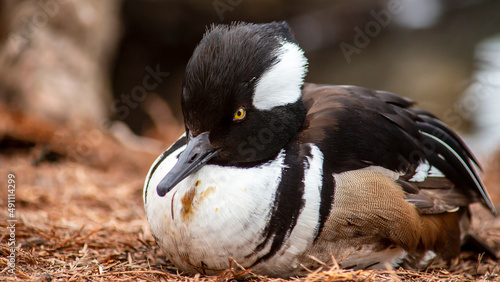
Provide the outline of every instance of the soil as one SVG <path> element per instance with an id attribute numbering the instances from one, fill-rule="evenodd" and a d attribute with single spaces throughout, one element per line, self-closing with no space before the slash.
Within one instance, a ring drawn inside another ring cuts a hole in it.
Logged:
<path id="1" fill-rule="evenodd" d="M 82 125 L 61 125 L 9 111 L 3 108 L 0 112 L 0 172 L 2 185 L 0 207 L 1 242 L 0 247 L 0 280 L 12 281 L 18 279 L 25 279 L 37 281 L 75 281 L 128 280 L 153 281 L 175 280 L 192 281 L 219 281 L 245 277 L 256 280 L 277 281 L 282 279 L 273 279 L 252 274 L 250 270 L 242 270 L 235 262 L 232 268 L 217 276 L 183 275 L 169 262 L 157 246 L 150 232 L 143 207 L 142 192 L 143 183 L 148 170 L 154 160 L 179 134 L 182 128 L 173 129 L 169 136 L 165 136 L 162 146 L 147 146 L 155 143 L 148 139 L 136 140 L 133 147 L 130 135 L 120 136 L 113 132 Z M 477 280 L 500 281 L 500 270 L 499 261 L 490 256 L 463 250 L 460 256 L 448 265 L 441 261 L 434 262 L 426 271 L 390 270 L 383 271 L 365 270 L 357 271 L 340 269 L 330 261 L 324 268 L 312 272 L 306 277 L 298 279 L 305 281 L 396 281 L 400 280 L 423 281 L 468 281 Z M 500 217 L 495 218 L 479 205 L 473 205 L 473 230 L 498 251 L 500 248 Z M 500 200 L 500 151 L 483 161 L 485 170 L 484 179 L 494 201 L 498 204 Z M 7 207 L 9 174 L 15 175 L 15 209 L 12 219 Z M 15 224 L 15 275 L 10 274 L 11 268 L 8 264 L 12 248 L 9 244 L 11 224 Z M 13 223 L 7 220 L 18 220 Z"/>

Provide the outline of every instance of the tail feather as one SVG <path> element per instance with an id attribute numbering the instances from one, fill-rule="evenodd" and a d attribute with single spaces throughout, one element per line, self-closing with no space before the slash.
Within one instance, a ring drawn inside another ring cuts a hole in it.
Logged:
<path id="1" fill-rule="evenodd" d="M 457 185 L 457 188 L 462 189 L 464 193 L 473 199 L 477 199 L 477 194 L 481 195 L 480 199 L 490 210 L 494 215 L 498 215 L 496 209 L 476 169 L 478 162 L 464 142 L 443 123 L 432 117 L 419 115 L 425 122 L 418 122 L 418 126 L 421 133 L 424 144 L 428 144 L 431 148 L 424 149 L 424 153 L 430 164 L 434 166 L 441 171 L 452 181 Z"/>
<path id="2" fill-rule="evenodd" d="M 442 130 L 447 135 L 451 137 L 451 140 L 456 143 L 458 147 L 466 153 L 467 157 L 473 161 L 476 166 L 482 170 L 479 162 L 475 156 L 462 139 L 457 133 L 453 131 L 444 123 L 440 120 L 436 118 L 432 115 L 426 112 L 425 113 L 421 112 L 418 116 L 427 123 L 431 125 L 435 128 Z"/>

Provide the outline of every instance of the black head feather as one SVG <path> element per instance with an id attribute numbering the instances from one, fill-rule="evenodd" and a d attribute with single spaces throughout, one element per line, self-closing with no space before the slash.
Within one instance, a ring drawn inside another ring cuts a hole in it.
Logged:
<path id="1" fill-rule="evenodd" d="M 233 114 L 235 109 L 242 100 L 250 105 L 254 86 L 260 76 L 277 61 L 275 52 L 283 42 L 295 42 L 287 22 L 274 22 L 266 24 L 234 23 L 230 25 L 212 25 L 196 48 L 187 65 L 182 95 L 182 108 L 187 128 L 195 135 L 208 130 L 222 119 Z"/>

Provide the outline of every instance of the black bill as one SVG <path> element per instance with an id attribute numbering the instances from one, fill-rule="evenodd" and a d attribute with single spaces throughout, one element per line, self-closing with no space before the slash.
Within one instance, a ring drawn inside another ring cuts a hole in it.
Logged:
<path id="1" fill-rule="evenodd" d="M 176 185 L 185 178 L 199 169 L 206 164 L 209 160 L 218 155 L 220 149 L 213 148 L 210 144 L 209 137 L 209 132 L 205 132 L 195 137 L 190 137 L 185 150 L 181 153 L 177 162 L 169 172 L 160 182 L 157 187 L 157 192 L 159 196 L 163 197 Z"/>

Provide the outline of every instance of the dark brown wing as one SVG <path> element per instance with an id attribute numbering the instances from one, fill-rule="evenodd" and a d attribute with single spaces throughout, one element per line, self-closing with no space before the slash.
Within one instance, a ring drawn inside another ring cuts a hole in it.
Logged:
<path id="1" fill-rule="evenodd" d="M 452 130 L 430 113 L 413 107 L 413 101 L 388 92 L 376 91 L 354 86 L 333 86 L 310 84 L 305 84 L 303 91 L 303 101 L 308 111 L 299 139 L 304 143 L 313 142 L 319 146 L 334 173 L 358 169 L 373 165 L 382 167 L 405 174 L 399 181 L 405 190 L 410 194 L 409 198 L 417 207 L 421 206 L 428 211 L 434 209 L 428 205 L 436 203 L 424 201 L 433 195 L 441 200 L 447 197 L 457 200 L 443 203 L 442 208 L 434 207 L 436 212 L 454 205 L 463 206 L 464 202 L 481 201 L 496 215 L 495 208 L 474 166 L 479 166 L 477 161 L 463 141 Z M 430 177 L 431 169 L 444 174 L 439 177 Z M 418 193 L 423 189 L 437 189 L 441 189 L 433 192 Z M 440 191 L 454 188 L 453 192 Z M 428 166 L 427 171 L 421 171 Z"/>

